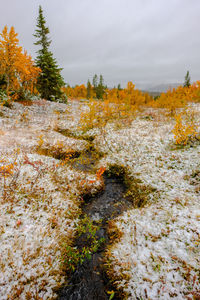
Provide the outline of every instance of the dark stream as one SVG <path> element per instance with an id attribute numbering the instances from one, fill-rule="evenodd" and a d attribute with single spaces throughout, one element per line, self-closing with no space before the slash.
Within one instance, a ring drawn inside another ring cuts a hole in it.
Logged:
<path id="1" fill-rule="evenodd" d="M 82 265 L 79 265 L 69 280 L 67 285 L 60 293 L 58 299 L 63 300 L 65 299 L 70 300 L 100 300 L 109 299 L 110 295 L 106 292 L 114 289 L 106 275 L 105 271 L 102 267 L 102 261 L 104 257 L 104 250 L 109 242 L 109 238 L 107 232 L 107 222 L 121 214 L 124 211 L 131 207 L 130 202 L 123 197 L 125 190 L 125 186 L 121 178 L 113 177 L 109 177 L 104 175 L 105 189 L 94 197 L 85 196 L 85 201 L 82 208 L 83 214 L 88 216 L 92 219 L 96 220 L 101 219 L 102 221 L 100 229 L 97 232 L 97 239 L 104 238 L 105 242 L 100 247 L 90 260 L 86 260 Z M 80 236 L 75 242 L 75 246 L 79 248 L 84 244 L 84 236 Z M 114 299 L 120 299 L 115 292 Z"/>
<path id="2" fill-rule="evenodd" d="M 104 267 L 103 266 L 104 252 L 107 247 L 107 245 L 111 243 L 107 230 L 108 222 L 118 216 L 131 207 L 131 204 L 124 196 L 126 188 L 123 180 L 123 176 L 119 176 L 105 174 L 103 175 L 105 189 L 94 196 L 86 195 L 83 197 L 82 214 L 82 219 L 85 215 L 95 222 L 102 221 L 99 229 L 96 233 L 96 239 L 99 240 L 103 238 L 104 242 L 99 247 L 96 253 L 92 254 L 91 259 L 86 259 L 83 263 L 78 265 L 75 271 L 69 276 L 66 284 L 59 293 L 58 300 L 100 300 L 109 299 L 111 295 L 106 292 L 110 291 L 114 291 L 114 297 L 111 299 L 122 299 L 117 292 L 108 278 Z M 86 152 L 86 157 L 81 160 L 79 159 L 73 161 L 72 166 L 77 169 L 85 171 L 90 171 L 96 163 L 92 153 Z M 73 246 L 79 249 L 85 246 L 87 240 L 84 233 L 75 239 Z"/>

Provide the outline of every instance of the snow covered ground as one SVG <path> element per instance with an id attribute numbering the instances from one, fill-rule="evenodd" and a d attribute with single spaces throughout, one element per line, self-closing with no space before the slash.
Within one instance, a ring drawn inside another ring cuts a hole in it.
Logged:
<path id="1" fill-rule="evenodd" d="M 200 295 L 200 180 L 200 142 L 193 146 L 180 149 L 175 148 L 172 130 L 174 125 L 173 121 L 161 115 L 159 110 L 146 110 L 133 121 L 130 128 L 114 131 L 112 127 L 108 128 L 105 138 L 99 137 L 98 141 L 101 151 L 108 152 L 107 157 L 101 162 L 105 164 L 115 163 L 126 166 L 130 172 L 130 177 L 140 179 L 143 185 L 152 186 L 156 192 L 149 196 L 149 205 L 143 208 L 134 209 L 123 214 L 116 223 L 123 235 L 120 241 L 108 250 L 108 255 L 112 257 L 112 263 L 115 276 L 122 279 L 117 282 L 118 287 L 122 287 L 127 294 L 128 299 L 199 299 Z M 200 131 L 200 104 L 191 106 L 195 112 L 195 121 Z M 147 118 L 150 114 L 152 118 Z"/>
<path id="2" fill-rule="evenodd" d="M 78 133 L 80 113 L 86 108 L 86 103 L 78 101 L 69 101 L 68 105 L 41 100 L 28 107 L 15 102 L 13 109 L 0 107 L 0 167 L 8 165 L 8 176 L 4 178 L 2 168 L 0 180 L 0 299 L 40 299 L 55 299 L 56 290 L 64 280 L 61 263 L 61 253 L 63 244 L 69 242 L 74 232 L 74 226 L 79 214 L 79 196 L 84 182 L 91 182 L 88 189 L 95 189 L 99 184 L 92 174 L 76 171 L 68 165 L 63 165 L 54 157 L 42 155 L 40 150 L 49 149 L 69 153 L 82 151 L 88 147 L 88 141 L 63 136 L 56 129 L 69 129 Z M 132 181 L 140 179 L 142 186 L 152 186 L 152 192 L 149 196 L 149 202 L 145 207 L 132 209 L 116 219 L 116 224 L 123 233 L 122 238 L 108 249 L 107 254 L 112 261 L 113 275 L 121 280 L 115 283 L 124 289 L 128 299 L 198 299 L 200 295 L 200 164 L 200 143 L 190 147 L 175 149 L 172 131 L 175 121 L 163 115 L 159 109 L 146 109 L 138 114 L 130 126 L 117 129 L 116 124 L 108 124 L 104 131 L 94 129 L 87 133 L 96 135 L 94 143 L 99 150 L 106 154 L 99 163 L 99 167 L 111 164 L 125 165 Z M 200 104 L 194 104 L 192 107 L 195 112 L 195 121 L 199 127 L 200 121 Z"/>
<path id="3" fill-rule="evenodd" d="M 65 275 L 62 271 L 62 247 L 68 244 L 74 233 L 74 225 L 79 214 L 79 196 L 81 192 L 81 181 L 88 179 L 92 180 L 94 176 L 73 170 L 70 166 L 60 164 L 59 160 L 49 156 L 39 155 L 37 150 L 48 148 L 64 152 L 83 151 L 87 146 L 87 142 L 66 137 L 55 131 L 59 121 L 64 127 L 69 128 L 77 122 L 78 112 L 76 103 L 67 105 L 56 103 L 52 103 L 41 100 L 30 106 L 15 103 L 12 109 L 1 107 L 0 112 L 0 239 L 0 299 L 56 299 L 56 290 L 64 281 Z M 93 188 L 97 183 L 93 183 Z"/>

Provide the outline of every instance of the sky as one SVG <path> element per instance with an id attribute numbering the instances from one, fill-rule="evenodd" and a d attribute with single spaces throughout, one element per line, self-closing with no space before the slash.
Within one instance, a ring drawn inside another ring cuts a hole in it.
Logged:
<path id="1" fill-rule="evenodd" d="M 105 82 L 109 87 L 120 84 L 124 87 L 128 81 L 132 81 L 139 88 L 143 89 L 161 84 L 172 83 L 182 83 L 188 69 L 192 81 L 200 80 L 200 0 L 1 0 L 0 27 L 1 32 L 5 25 L 14 26 L 21 44 L 34 59 L 39 46 L 34 45 L 35 39 L 33 35 L 36 28 L 36 21 L 38 14 L 38 6 L 42 6 L 46 23 L 50 31 L 51 49 L 59 65 L 63 68 L 62 72 L 65 82 L 71 85 L 86 83 L 88 79 L 92 80 L 93 74 L 102 74 Z"/>

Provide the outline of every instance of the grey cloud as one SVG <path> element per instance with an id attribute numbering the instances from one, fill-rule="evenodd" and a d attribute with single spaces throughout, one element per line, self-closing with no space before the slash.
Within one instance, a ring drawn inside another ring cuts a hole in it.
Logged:
<path id="1" fill-rule="evenodd" d="M 200 0 L 70 0 L 8 0 L 1 3 L 1 10 L 0 27 L 13 25 L 19 34 L 20 44 L 35 58 L 37 47 L 33 46 L 34 41 L 33 34 L 35 29 L 38 6 L 42 5 L 47 23 L 49 27 L 52 40 L 51 48 L 60 66 L 64 68 L 62 72 L 66 82 L 74 85 L 85 82 L 95 74 L 102 73 L 108 85 L 115 85 L 121 82 L 124 86 L 130 79 L 140 87 L 145 87 L 151 85 L 170 82 L 182 82 L 187 70 L 190 70 L 192 80 L 200 80 L 200 62 L 199 58 L 200 48 L 199 32 Z"/>

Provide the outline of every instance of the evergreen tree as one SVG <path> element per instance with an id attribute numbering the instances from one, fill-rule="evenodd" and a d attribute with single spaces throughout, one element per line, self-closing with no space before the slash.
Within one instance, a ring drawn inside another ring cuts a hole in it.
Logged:
<path id="1" fill-rule="evenodd" d="M 46 25 L 45 19 L 43 15 L 43 11 L 41 6 L 39 6 L 39 15 L 37 19 L 36 29 L 34 36 L 38 40 L 34 44 L 42 47 L 37 52 L 38 54 L 36 60 L 36 64 L 42 71 L 38 77 L 37 86 L 38 90 L 41 94 L 41 97 L 50 100 L 64 99 L 65 97 L 61 89 L 65 84 L 60 72 L 62 69 L 58 67 L 56 60 L 53 57 L 53 53 L 49 49 L 51 42 L 48 36 L 49 32 L 49 28 Z"/>
<path id="2" fill-rule="evenodd" d="M 93 88 L 96 95 L 97 100 L 98 99 L 102 99 L 105 92 L 106 86 L 104 86 L 104 80 L 102 75 L 100 75 L 99 79 L 99 83 L 98 80 L 98 76 L 95 74 L 93 78 L 92 84 L 93 82 Z"/>
<path id="3" fill-rule="evenodd" d="M 185 87 L 189 87 L 191 85 L 190 81 L 190 77 L 189 72 L 188 70 L 185 77 L 185 81 L 183 86 Z"/>
<path id="4" fill-rule="evenodd" d="M 93 90 L 97 98 L 97 93 L 98 81 L 98 77 L 96 73 L 93 77 L 92 84 L 93 86 Z"/>
<path id="5" fill-rule="evenodd" d="M 91 92 L 92 86 L 89 80 L 88 79 L 87 86 L 87 99 L 90 99 L 91 97 Z"/>
<path id="6" fill-rule="evenodd" d="M 93 81 L 92 81 L 94 89 L 96 89 L 98 84 L 98 77 L 96 73 L 93 78 Z"/>
<path id="7" fill-rule="evenodd" d="M 117 87 L 118 90 L 122 90 L 120 82 Z"/>
<path id="8" fill-rule="evenodd" d="M 96 97 L 99 99 L 102 99 L 103 97 L 103 95 L 105 91 L 103 76 L 101 74 L 100 76 L 99 83 L 97 87 L 96 93 Z"/>

